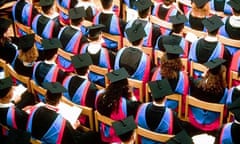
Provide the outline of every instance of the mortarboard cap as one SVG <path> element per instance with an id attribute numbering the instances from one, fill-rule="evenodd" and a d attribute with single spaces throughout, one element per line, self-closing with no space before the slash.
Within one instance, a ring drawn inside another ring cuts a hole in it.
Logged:
<path id="1" fill-rule="evenodd" d="M 7 30 L 12 23 L 12 21 L 8 19 L 2 18 L 0 18 L 0 35 L 2 36 Z"/>
<path id="2" fill-rule="evenodd" d="M 61 94 L 62 92 L 66 92 L 66 89 L 58 82 L 46 82 L 42 83 L 42 85 L 46 90 L 47 88 L 47 91 L 51 94 Z"/>
<path id="3" fill-rule="evenodd" d="M 184 15 L 178 14 L 174 16 L 170 16 L 170 22 L 173 24 L 183 24 L 188 21 L 186 16 Z"/>
<path id="4" fill-rule="evenodd" d="M 36 35 L 32 34 L 28 34 L 28 35 L 23 36 L 19 38 L 18 44 L 18 48 L 22 50 L 24 52 L 26 52 L 33 47 L 35 41 L 34 36 Z"/>
<path id="5" fill-rule="evenodd" d="M 70 19 L 78 19 L 84 17 L 86 17 L 86 13 L 84 7 L 80 7 L 76 8 L 71 8 L 69 11 L 69 15 Z"/>
<path id="6" fill-rule="evenodd" d="M 91 37 L 95 37 L 99 35 L 105 27 L 106 26 L 102 24 L 99 24 L 95 25 L 88 27 L 88 36 Z"/>
<path id="7" fill-rule="evenodd" d="M 240 11 L 240 1 L 238 0 L 231 0 L 227 2 L 234 10 L 239 11 Z"/>
<path id="8" fill-rule="evenodd" d="M 158 99 L 164 99 L 165 96 L 173 94 L 175 92 L 173 92 L 171 87 L 167 79 L 163 79 L 161 80 L 153 81 L 148 83 L 149 87 L 150 88 L 153 99 L 157 100 Z"/>
<path id="9" fill-rule="evenodd" d="M 120 68 L 120 69 L 112 71 L 113 72 L 110 72 L 106 75 L 107 77 L 110 81 L 112 83 L 125 79 L 129 76 L 129 75 L 125 68 Z"/>
<path id="10" fill-rule="evenodd" d="M 138 11 L 142 11 L 152 6 L 153 4 L 151 0 L 138 0 L 135 2 L 136 8 L 137 6 Z"/>
<path id="11" fill-rule="evenodd" d="M 223 24 L 224 26 L 224 24 L 219 16 L 215 15 L 212 16 L 212 17 L 205 19 L 202 21 L 202 24 L 207 28 L 208 32 L 212 32 L 216 30 L 222 26 Z"/>
<path id="12" fill-rule="evenodd" d="M 168 60 L 169 59 L 179 58 L 179 55 L 184 53 L 183 49 L 178 45 L 170 45 L 164 44 L 163 46 L 165 49 L 167 56 Z"/>
<path id="13" fill-rule="evenodd" d="M 236 99 L 234 102 L 233 100 L 233 104 L 232 102 L 228 107 L 228 110 L 232 112 L 234 114 L 234 118 L 239 122 L 240 122 L 240 98 Z"/>
<path id="14" fill-rule="evenodd" d="M 43 39 L 42 44 L 44 48 L 44 50 L 49 50 L 53 49 L 62 48 L 62 45 L 60 40 L 56 38 L 52 38 L 54 39 Z"/>
<path id="15" fill-rule="evenodd" d="M 198 8 L 202 8 L 209 0 L 192 0 L 193 4 L 194 2 Z"/>
<path id="16" fill-rule="evenodd" d="M 140 39 L 141 39 L 146 36 L 146 34 L 144 30 L 144 28 L 141 23 L 136 24 L 134 23 L 133 23 L 131 28 L 128 28 L 126 31 L 127 37 L 129 41 L 134 42 Z"/>
<path id="17" fill-rule="evenodd" d="M 5 97 L 3 96 L 7 96 L 5 95 L 9 92 L 9 88 L 13 87 L 12 86 L 12 79 L 10 77 L 6 77 L 8 78 L 0 79 L 0 98 Z"/>
<path id="18" fill-rule="evenodd" d="M 220 66 L 227 61 L 224 59 L 219 58 L 212 60 L 205 63 L 203 64 L 210 69 L 208 70 L 213 74 L 218 74 L 220 70 L 221 67 Z"/>
<path id="19" fill-rule="evenodd" d="M 93 63 L 91 58 L 89 54 L 86 53 L 86 54 L 75 55 L 71 57 L 71 59 L 72 63 L 75 68 L 75 69 L 88 67 L 90 65 Z"/>
<path id="20" fill-rule="evenodd" d="M 182 131 L 176 134 L 176 135 L 166 142 L 166 144 L 193 144 L 192 138 L 188 135 L 186 131 L 182 130 Z"/>
<path id="21" fill-rule="evenodd" d="M 125 134 L 129 132 L 134 130 L 137 126 L 134 120 L 133 116 L 130 116 L 126 118 L 126 119 L 118 121 L 113 122 L 112 125 L 117 135 L 120 136 Z"/>
<path id="22" fill-rule="evenodd" d="M 39 5 L 42 6 L 48 6 L 53 5 L 53 2 L 55 1 L 51 0 L 40 0 Z"/>

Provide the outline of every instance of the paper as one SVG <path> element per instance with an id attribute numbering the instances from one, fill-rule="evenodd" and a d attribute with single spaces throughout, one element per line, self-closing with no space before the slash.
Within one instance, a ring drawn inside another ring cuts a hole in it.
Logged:
<path id="1" fill-rule="evenodd" d="M 202 134 L 196 135 L 192 137 L 194 144 L 214 144 L 215 140 L 215 137 L 207 134 L 206 133 Z"/>
<path id="2" fill-rule="evenodd" d="M 82 111 L 82 109 L 78 107 L 74 106 L 71 106 L 65 103 L 61 102 L 60 103 L 58 106 L 59 110 L 58 113 L 62 115 L 65 119 L 69 121 L 72 125 L 73 126 L 74 124 L 78 119 Z"/>

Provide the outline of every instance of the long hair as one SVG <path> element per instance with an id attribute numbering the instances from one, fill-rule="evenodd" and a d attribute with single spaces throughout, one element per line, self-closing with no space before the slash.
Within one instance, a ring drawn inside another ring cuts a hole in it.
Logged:
<path id="1" fill-rule="evenodd" d="M 176 79 L 178 76 L 179 71 L 181 71 L 183 67 L 183 65 L 180 58 L 170 59 L 167 58 L 167 54 L 165 53 L 161 59 L 160 64 L 161 62 L 160 67 L 161 65 L 161 70 L 160 72 L 163 77 L 167 79 Z"/>
<path id="2" fill-rule="evenodd" d="M 222 65 L 219 72 L 216 74 L 212 74 L 211 72 L 207 72 L 206 76 L 201 79 L 197 87 L 200 88 L 202 88 L 204 91 L 209 92 L 214 94 L 218 94 L 222 92 L 227 86 L 226 77 L 226 67 Z"/>
<path id="3" fill-rule="evenodd" d="M 125 79 L 120 81 L 112 83 L 106 88 L 105 92 L 100 95 L 97 100 L 97 110 L 103 115 L 110 117 L 111 113 L 118 110 L 120 99 L 123 95 L 124 96 L 128 94 L 128 83 L 127 79 Z"/>

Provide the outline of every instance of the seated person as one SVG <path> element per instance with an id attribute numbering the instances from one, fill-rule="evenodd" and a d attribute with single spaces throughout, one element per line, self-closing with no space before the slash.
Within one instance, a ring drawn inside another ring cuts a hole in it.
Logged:
<path id="1" fill-rule="evenodd" d="M 159 133 L 172 135 L 176 134 L 182 130 L 180 122 L 174 112 L 170 109 L 165 106 L 164 105 L 164 100 L 165 96 L 173 94 L 173 92 L 169 83 L 168 80 L 164 79 L 148 83 L 150 88 L 153 100 L 152 102 L 145 103 L 140 106 L 136 117 L 136 121 L 138 125 L 139 126 L 146 129 Z M 143 137 L 141 137 L 141 143 L 154 143 L 154 141 Z"/>

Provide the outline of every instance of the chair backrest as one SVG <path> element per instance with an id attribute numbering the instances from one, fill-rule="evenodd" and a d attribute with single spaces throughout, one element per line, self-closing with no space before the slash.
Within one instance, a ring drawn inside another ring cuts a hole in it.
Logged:
<path id="1" fill-rule="evenodd" d="M 31 91 L 30 79 L 29 77 L 18 74 L 12 67 L 10 64 L 6 64 L 6 75 L 9 76 L 25 85 L 28 89 L 28 91 Z"/>
<path id="2" fill-rule="evenodd" d="M 96 109 L 94 113 L 95 125 L 96 131 L 99 132 L 99 124 L 102 123 L 103 123 L 109 126 L 112 126 L 112 123 L 115 121 L 110 118 L 106 116 L 102 115 L 101 115 Z"/>
<path id="3" fill-rule="evenodd" d="M 182 95 L 175 93 L 170 95 L 169 95 L 165 97 L 165 100 L 173 100 L 178 102 L 178 117 L 181 118 L 182 117 L 181 113 L 182 115 Z M 146 92 L 145 96 L 146 102 L 150 102 L 150 95 L 151 91 L 149 86 L 150 85 L 146 84 Z"/>
<path id="4" fill-rule="evenodd" d="M 139 142 L 139 137 L 138 139 L 139 135 L 140 137 L 144 137 L 151 140 L 163 143 L 167 142 L 170 138 L 174 137 L 174 135 L 163 134 L 154 132 L 143 128 L 139 126 L 138 126 L 136 130 L 137 137 L 136 139 L 136 144 L 141 144 L 141 142 Z"/>
<path id="5" fill-rule="evenodd" d="M 186 96 L 185 113 L 185 117 L 184 119 L 189 122 L 189 116 L 188 118 L 189 112 L 189 110 L 190 106 L 191 106 L 205 110 L 209 111 L 214 112 L 220 113 L 219 120 L 219 126 L 222 126 L 223 122 L 224 114 L 224 104 L 212 103 L 203 101 L 193 97 L 193 96 L 188 95 Z"/>
<path id="6" fill-rule="evenodd" d="M 207 71 L 209 69 L 207 67 L 202 64 L 196 62 L 190 61 L 190 76 L 193 77 L 194 75 L 194 70 L 196 70 L 203 73 Z"/>
<path id="7" fill-rule="evenodd" d="M 144 94 L 145 94 L 144 88 L 145 86 L 142 81 L 130 78 L 128 78 L 128 83 L 131 89 L 132 89 L 131 92 L 133 96 L 134 94 L 134 90 L 137 90 L 139 94 L 139 101 L 141 102 L 145 102 L 144 96 L 145 98 Z"/>
<path id="8" fill-rule="evenodd" d="M 231 70 L 230 69 L 229 76 L 229 85 L 228 83 L 229 87 L 230 88 L 231 88 L 233 83 L 233 79 L 234 80 L 240 81 L 240 77 L 238 76 L 238 72 Z"/>

